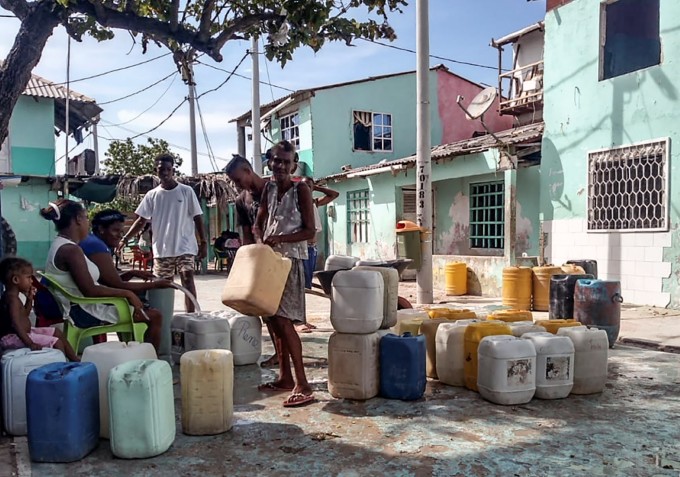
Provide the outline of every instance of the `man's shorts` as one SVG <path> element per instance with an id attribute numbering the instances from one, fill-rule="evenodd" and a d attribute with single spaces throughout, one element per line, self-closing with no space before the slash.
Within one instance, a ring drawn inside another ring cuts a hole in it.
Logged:
<path id="1" fill-rule="evenodd" d="M 55 328 L 49 327 L 32 327 L 30 332 L 28 334 L 29 337 L 34 343 L 46 348 L 51 348 L 58 342 L 58 338 L 54 336 L 55 332 Z M 27 347 L 16 334 L 10 334 L 3 337 L 0 341 L 0 346 L 5 349 L 17 349 Z"/>
<path id="2" fill-rule="evenodd" d="M 172 257 L 154 258 L 153 269 L 154 275 L 160 278 L 171 280 L 173 279 L 175 275 L 184 272 L 194 272 L 194 266 L 195 256 L 190 254 L 186 254 L 176 257 Z"/>

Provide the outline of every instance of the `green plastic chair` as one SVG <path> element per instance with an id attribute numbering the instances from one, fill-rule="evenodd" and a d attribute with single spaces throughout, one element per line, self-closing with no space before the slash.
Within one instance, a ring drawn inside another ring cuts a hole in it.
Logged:
<path id="1" fill-rule="evenodd" d="M 46 280 L 48 288 L 54 292 L 60 294 L 74 304 L 107 304 L 114 305 L 118 311 L 119 319 L 117 323 L 85 328 L 78 328 L 70 319 L 65 322 L 65 335 L 67 340 L 74 350 L 79 350 L 80 343 L 85 338 L 111 332 L 118 332 L 124 341 L 136 341 L 143 342 L 145 333 L 147 326 L 145 323 L 135 323 L 132 318 L 132 315 L 129 303 L 126 298 L 118 297 L 108 297 L 92 298 L 75 296 L 67 291 L 52 277 L 46 274 L 38 272 L 39 275 Z"/>

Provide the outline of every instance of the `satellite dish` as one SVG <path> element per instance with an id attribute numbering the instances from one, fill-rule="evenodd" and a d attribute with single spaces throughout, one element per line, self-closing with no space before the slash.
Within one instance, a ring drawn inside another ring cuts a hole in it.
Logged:
<path id="1" fill-rule="evenodd" d="M 466 113 L 467 118 L 471 120 L 475 120 L 479 118 L 492 106 L 498 95 L 497 89 L 494 87 L 487 87 L 475 96 L 466 109 L 460 103 L 463 98 L 459 98 L 458 103 Z"/>

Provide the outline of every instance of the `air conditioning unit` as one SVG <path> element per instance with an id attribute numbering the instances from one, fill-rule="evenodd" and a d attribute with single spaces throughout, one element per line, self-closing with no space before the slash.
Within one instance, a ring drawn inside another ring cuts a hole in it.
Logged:
<path id="1" fill-rule="evenodd" d="M 97 159 L 93 150 L 87 149 L 68 161 L 67 173 L 71 176 L 91 176 L 97 174 L 99 168 Z"/>

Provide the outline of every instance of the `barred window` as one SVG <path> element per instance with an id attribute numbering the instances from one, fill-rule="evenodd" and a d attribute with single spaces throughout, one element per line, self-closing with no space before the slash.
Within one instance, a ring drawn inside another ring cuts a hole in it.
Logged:
<path id="1" fill-rule="evenodd" d="M 470 248 L 504 249 L 504 182 L 492 182 L 470 184 Z"/>
<path id="2" fill-rule="evenodd" d="M 649 231 L 664 231 L 668 229 L 668 138 L 640 144 L 593 152 L 588 154 L 588 231 L 630 230 Z"/>
<path id="3" fill-rule="evenodd" d="M 347 210 L 348 232 L 348 243 L 368 243 L 368 233 L 370 220 L 369 189 L 347 192 Z"/>

